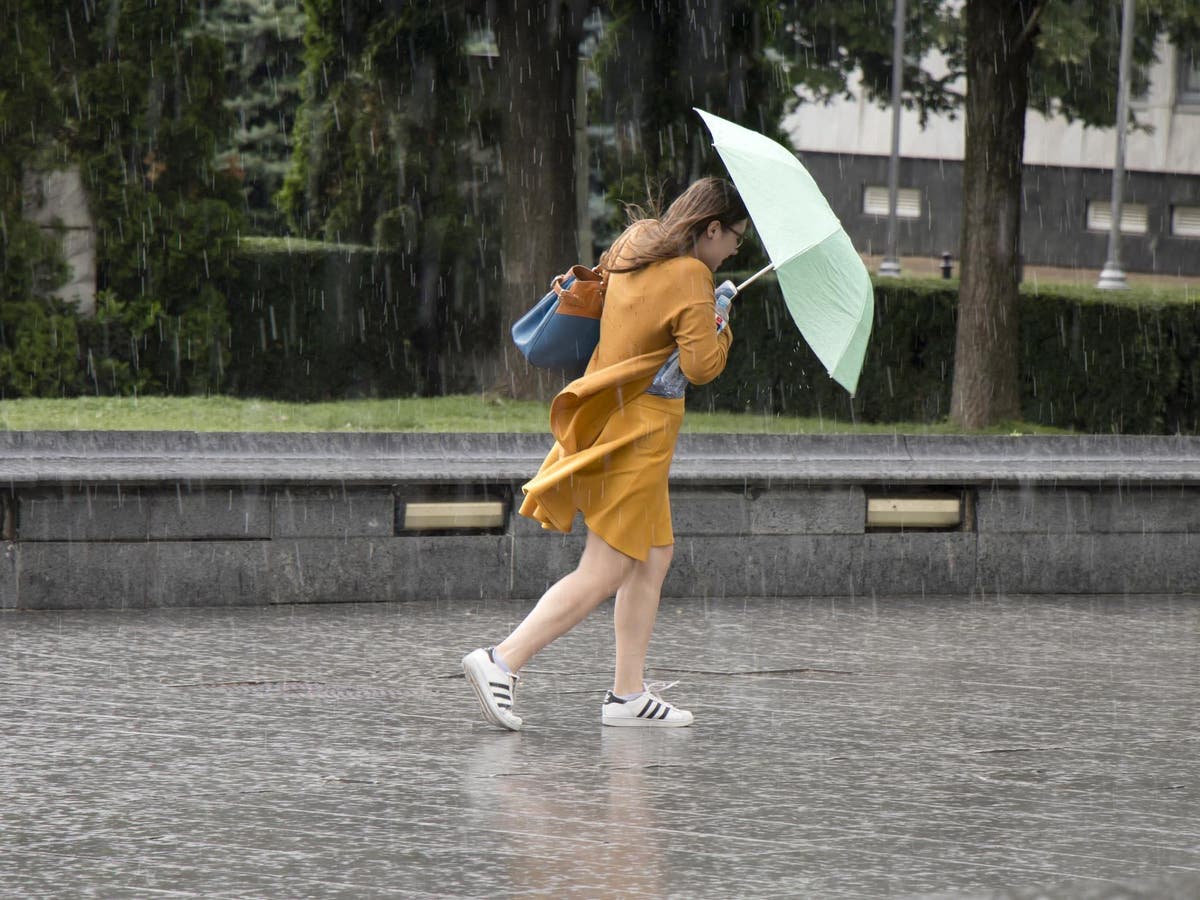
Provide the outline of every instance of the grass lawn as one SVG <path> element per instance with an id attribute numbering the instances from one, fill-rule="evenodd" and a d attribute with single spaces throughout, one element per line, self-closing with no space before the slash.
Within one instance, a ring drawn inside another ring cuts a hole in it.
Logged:
<path id="1" fill-rule="evenodd" d="M 548 432 L 548 407 L 543 403 L 488 399 L 478 396 L 451 396 L 447 397 L 356 400 L 321 403 L 289 403 L 220 397 L 172 397 L 29 399 L 0 401 L 0 430 L 127 430 L 273 432 Z M 881 433 L 927 434 L 958 433 L 950 424 L 898 423 L 867 425 L 836 420 L 765 416 L 757 414 L 688 412 L 682 430 L 694 433 L 759 433 L 788 434 Z M 1062 433 L 1054 429 L 1011 422 L 983 433 Z"/>

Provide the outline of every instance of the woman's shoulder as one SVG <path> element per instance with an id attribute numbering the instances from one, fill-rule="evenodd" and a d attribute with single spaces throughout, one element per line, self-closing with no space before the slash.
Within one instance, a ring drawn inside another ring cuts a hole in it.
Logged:
<path id="1" fill-rule="evenodd" d="M 705 263 L 693 256 L 679 256 L 652 264 L 646 271 L 665 278 L 674 279 L 698 280 L 709 284 L 713 284 L 713 276 L 711 271 Z"/>
<path id="2" fill-rule="evenodd" d="M 692 256 L 681 256 L 659 262 L 649 267 L 647 271 L 655 290 L 660 290 L 670 294 L 680 306 L 689 306 L 696 303 L 712 302 L 714 287 L 713 273 L 704 262 Z"/>

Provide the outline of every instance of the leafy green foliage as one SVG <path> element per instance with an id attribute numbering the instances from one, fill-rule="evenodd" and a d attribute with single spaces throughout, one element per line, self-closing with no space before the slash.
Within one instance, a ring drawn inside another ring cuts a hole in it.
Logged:
<path id="1" fill-rule="evenodd" d="M 1031 73 L 1030 106 L 1046 114 L 1055 112 L 1071 120 L 1079 119 L 1089 124 L 1111 125 L 1115 119 L 1121 16 L 1121 4 L 1103 0 L 1062 0 L 1047 2 L 1039 23 L 1037 63 Z M 1194 0 L 1141 0 L 1136 4 L 1131 93 L 1134 98 L 1147 91 L 1149 66 L 1157 60 L 1158 38 L 1166 36 L 1185 47 L 1200 41 L 1200 4 Z"/>
<path id="2" fill-rule="evenodd" d="M 804 95 L 811 101 L 822 102 L 838 96 L 851 97 L 847 86 L 856 73 L 861 73 L 863 87 L 870 98 L 882 104 L 890 102 L 891 90 L 894 4 L 890 3 L 846 4 L 807 1 L 783 4 L 783 26 L 775 35 L 775 45 L 786 60 L 791 80 L 802 87 Z M 907 107 L 919 109 L 923 123 L 929 114 L 953 111 L 961 101 L 961 87 L 957 84 L 963 69 L 963 28 L 955 8 L 935 0 L 909 0 L 905 9 L 904 102 Z M 935 49 L 946 64 L 939 68 L 922 64 L 924 55 Z"/>
<path id="3" fill-rule="evenodd" d="M 50 397 L 76 394 L 81 383 L 75 310 L 56 300 L 39 298 L 0 304 L 0 397 Z"/>
<path id="4" fill-rule="evenodd" d="M 18 214 L 0 209 L 0 305 L 22 302 L 32 298 L 44 299 L 65 280 L 66 270 L 55 241 L 43 233 L 37 225 L 21 219 Z"/>
<path id="5" fill-rule="evenodd" d="M 110 289 L 98 294 L 95 316 L 79 322 L 80 337 L 87 350 L 87 377 L 91 387 L 96 393 L 124 396 L 144 394 L 153 389 L 156 382 L 151 366 L 142 364 L 141 353 L 148 344 L 148 337 L 166 326 L 162 306 L 156 301 L 144 295 L 130 301 L 123 301 Z"/>
<path id="6" fill-rule="evenodd" d="M 1047 114 L 1058 114 L 1094 125 L 1110 125 L 1115 117 L 1121 3 L 1110 0 L 1047 0 L 1031 5 L 1030 35 L 1037 47 L 1030 73 L 1030 107 Z M 848 94 L 847 84 L 859 72 L 867 95 L 883 105 L 890 101 L 893 4 L 889 3 L 838 4 L 805 0 L 780 5 L 783 26 L 775 33 L 774 44 L 786 61 L 792 81 L 803 86 L 806 97 L 817 102 Z M 907 0 L 906 11 L 904 81 L 904 104 L 923 114 L 952 112 L 961 102 L 965 54 L 961 4 L 949 4 L 941 0 Z M 1135 97 L 1146 89 L 1149 66 L 1156 58 L 1156 40 L 1164 34 L 1183 45 L 1200 41 L 1200 4 L 1195 0 L 1138 0 L 1133 51 L 1132 91 Z"/>
<path id="7" fill-rule="evenodd" d="M 25 164 L 44 155 L 46 143 L 63 121 L 53 87 L 51 46 L 46 32 L 38 23 L 50 13 L 51 3 L 7 2 L 0 20 L 0 89 L 0 396 L 23 396 L 45 392 L 57 394 L 71 390 L 75 366 L 73 329 L 65 328 L 62 311 L 52 303 L 49 295 L 65 278 L 65 270 L 56 243 L 36 225 L 22 219 L 22 182 Z"/>
<path id="8" fill-rule="evenodd" d="M 429 202 L 456 203 L 454 156 L 455 142 L 469 137 L 472 98 L 462 46 L 467 24 L 461 10 L 440 11 L 407 4 L 397 16 L 375 3 L 305 0 L 309 26 L 305 34 L 304 100 L 297 123 L 293 164 L 279 199 L 298 233 L 341 243 L 376 243 L 379 237 L 402 238 L 410 245 L 418 243 L 419 231 Z M 403 220 L 403 227 L 376 228 L 384 215 Z M 445 192 L 436 197 L 430 194 L 430 181 L 444 182 Z"/>
<path id="9" fill-rule="evenodd" d="M 305 401 L 431 393 L 418 342 L 416 293 L 395 281 L 395 257 L 369 247 L 275 239 L 245 240 L 232 251 L 232 280 L 219 286 L 237 301 L 229 308 L 223 382 L 234 395 Z M 1089 288 L 1026 285 L 1021 296 L 1022 412 L 1027 424 L 1097 433 L 1200 433 L 1200 299 L 1193 293 L 1136 289 L 1119 296 Z M 689 393 L 688 408 L 708 412 L 749 412 L 768 417 L 807 417 L 825 424 L 939 423 L 947 416 L 953 360 L 957 282 L 890 278 L 876 283 L 876 318 L 857 397 L 852 399 L 830 379 L 797 331 L 770 277 L 751 286 L 738 301 L 732 325 L 735 337 L 727 370 L 717 381 Z M 130 303 L 104 291 L 95 319 L 79 324 L 70 308 L 40 302 L 8 306 L 0 321 L 0 389 L 6 397 L 67 395 L 79 392 L 143 395 L 171 377 L 172 358 L 146 355 L 154 334 L 170 326 L 162 306 L 144 296 Z M 494 324 L 465 310 L 452 316 L 447 338 L 432 349 L 444 393 L 478 392 L 479 361 L 494 348 Z"/>
<path id="10" fill-rule="evenodd" d="M 290 137 L 299 104 L 305 13 L 299 0 L 222 0 L 211 9 L 198 26 L 201 32 L 221 42 L 225 52 L 225 108 L 233 114 L 232 130 L 219 136 L 218 166 L 240 180 L 246 214 L 254 231 L 262 233 L 281 233 L 285 228 L 281 213 L 274 202 L 290 164 L 292 150 Z"/>
<path id="11" fill-rule="evenodd" d="M 476 389 L 478 360 L 494 346 L 494 314 L 467 304 L 447 304 L 448 327 L 432 345 L 421 345 L 429 337 L 418 319 L 418 296 L 406 279 L 397 277 L 397 256 L 370 247 L 284 240 L 245 240 L 237 252 L 237 276 L 227 292 L 238 300 L 230 307 L 230 361 L 226 382 L 231 393 L 299 400 L 463 392 Z M 429 356 L 436 361 L 431 373 L 427 365 Z"/>
<path id="12" fill-rule="evenodd" d="M 1112 301 L 1102 292 L 1086 289 L 1043 290 L 1027 292 L 1022 299 L 1022 410 L 1030 420 L 1083 428 L 1095 432 L 1138 433 L 1197 433 L 1200 429 L 1200 305 L 1193 293 L 1189 301 L 1139 292 Z"/>
<path id="13" fill-rule="evenodd" d="M 1021 411 L 1026 422 L 1093 433 L 1199 433 L 1200 425 L 1200 296 L 1178 298 L 1144 290 L 1122 298 L 1090 288 L 1025 286 L 1020 297 Z M 957 283 L 952 281 L 882 280 L 876 284 L 876 317 L 857 396 L 852 400 L 826 374 L 793 325 L 776 287 L 764 278 L 738 300 L 732 325 L 735 337 L 727 370 L 719 380 L 690 394 L 689 406 L 694 409 L 752 411 L 863 422 L 937 421 L 948 413 L 953 366 Z"/>
<path id="14" fill-rule="evenodd" d="M 699 176 L 726 174 L 693 107 L 699 107 L 775 137 L 793 78 L 794 61 L 779 54 L 777 42 L 782 39 L 784 5 L 764 0 L 736 0 L 730 3 L 697 5 L 679 0 L 645 3 L 634 0 L 612 0 L 612 19 L 605 26 L 591 63 L 598 79 L 590 107 L 602 127 L 596 130 L 603 139 L 592 149 L 600 186 L 607 191 L 612 216 L 602 234 L 609 240 L 626 224 L 622 204 L 668 201 Z"/>
<path id="15" fill-rule="evenodd" d="M 115 51 L 94 44 L 87 85 L 81 87 L 83 108 L 89 110 L 73 143 L 82 159 L 99 231 L 99 279 L 101 288 L 112 291 L 121 303 L 162 308 L 161 328 L 143 333 L 137 359 L 114 347 L 116 358 L 134 372 L 144 367 L 154 374 L 142 387 L 203 393 L 220 387 L 226 358 L 227 322 L 224 296 L 218 286 L 233 274 L 229 250 L 243 226 L 236 180 L 214 167 L 218 136 L 227 132 L 229 117 L 219 102 L 223 91 L 223 48 L 216 39 L 193 31 L 190 8 L 164 4 L 147 10 L 126 0 Z M 129 103 L 130 85 L 142 83 L 146 92 L 145 104 Z M 99 27 L 88 34 L 96 42 L 107 40 Z"/>
<path id="16" fill-rule="evenodd" d="M 409 314 L 419 335 L 408 351 L 421 371 L 415 381 L 431 392 L 449 389 L 439 370 L 436 348 L 456 341 L 455 323 L 467 320 L 495 324 L 500 265 L 499 164 L 494 89 L 487 58 L 466 55 L 470 21 L 464 5 L 403 4 L 398 9 L 366 0 L 306 0 L 304 99 L 297 118 L 292 168 L 278 197 L 296 233 L 333 242 L 371 245 L 388 253 L 388 272 L 397 293 L 410 291 L 415 304 Z"/>
<path id="17" fill-rule="evenodd" d="M 0 207 L 8 235 L 18 234 L 21 179 L 26 172 L 79 164 L 98 231 L 98 281 L 111 309 L 161 308 L 158 327 L 143 331 L 136 351 L 122 342 L 108 344 L 115 356 L 104 363 L 84 336 L 93 389 L 151 389 L 200 392 L 220 388 L 228 339 L 225 299 L 217 285 L 231 274 L 228 248 L 243 228 L 237 182 L 213 166 L 218 136 L 228 132 L 229 114 L 222 106 L 224 57 L 221 42 L 195 31 L 195 5 L 119 0 L 98 8 L 13 0 L 6 10 L 6 52 L 0 67 L 0 108 L 6 133 L 0 152 Z M 46 268 L 46 257 L 36 255 L 33 238 L 6 239 L 4 300 L 19 303 L 43 293 L 30 279 L 14 274 Z M 40 373 L 60 371 L 61 365 L 30 365 L 18 367 L 36 383 Z M 72 346 L 65 338 L 56 344 L 26 339 L 25 348 Z M 48 314 L 51 333 L 58 327 L 54 314 Z M 63 390 L 73 389 L 73 382 L 63 376 Z"/>

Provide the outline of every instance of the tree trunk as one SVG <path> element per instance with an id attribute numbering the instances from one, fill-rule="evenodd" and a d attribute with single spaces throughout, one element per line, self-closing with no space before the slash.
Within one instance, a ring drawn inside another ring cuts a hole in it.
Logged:
<path id="1" fill-rule="evenodd" d="M 579 0 L 511 0 L 497 5 L 495 28 L 503 83 L 500 88 L 501 111 L 505 116 L 502 134 L 503 203 L 501 328 L 497 348 L 494 388 L 505 395 L 523 398 L 543 396 L 561 382 L 528 366 L 512 346 L 510 327 L 547 290 L 552 277 L 578 261 L 574 159 L 574 115 L 579 45 L 588 4 Z"/>
<path id="2" fill-rule="evenodd" d="M 1022 160 L 1030 65 L 1033 57 L 1035 24 L 1025 31 L 1041 2 L 997 0 L 968 0 L 964 11 L 966 31 L 967 93 L 965 103 L 965 152 L 963 176 L 963 229 L 960 256 L 962 263 L 950 420 L 964 428 L 974 429 L 1019 418 L 1018 347 L 1018 281 Z"/>

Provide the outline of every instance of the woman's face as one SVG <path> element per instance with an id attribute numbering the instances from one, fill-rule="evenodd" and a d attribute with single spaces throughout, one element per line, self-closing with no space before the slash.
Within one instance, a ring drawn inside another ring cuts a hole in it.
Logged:
<path id="1" fill-rule="evenodd" d="M 742 220 L 729 226 L 723 226 L 719 220 L 712 220 L 696 243 L 695 256 L 703 262 L 714 272 L 730 257 L 737 253 L 749 224 L 748 220 Z"/>

